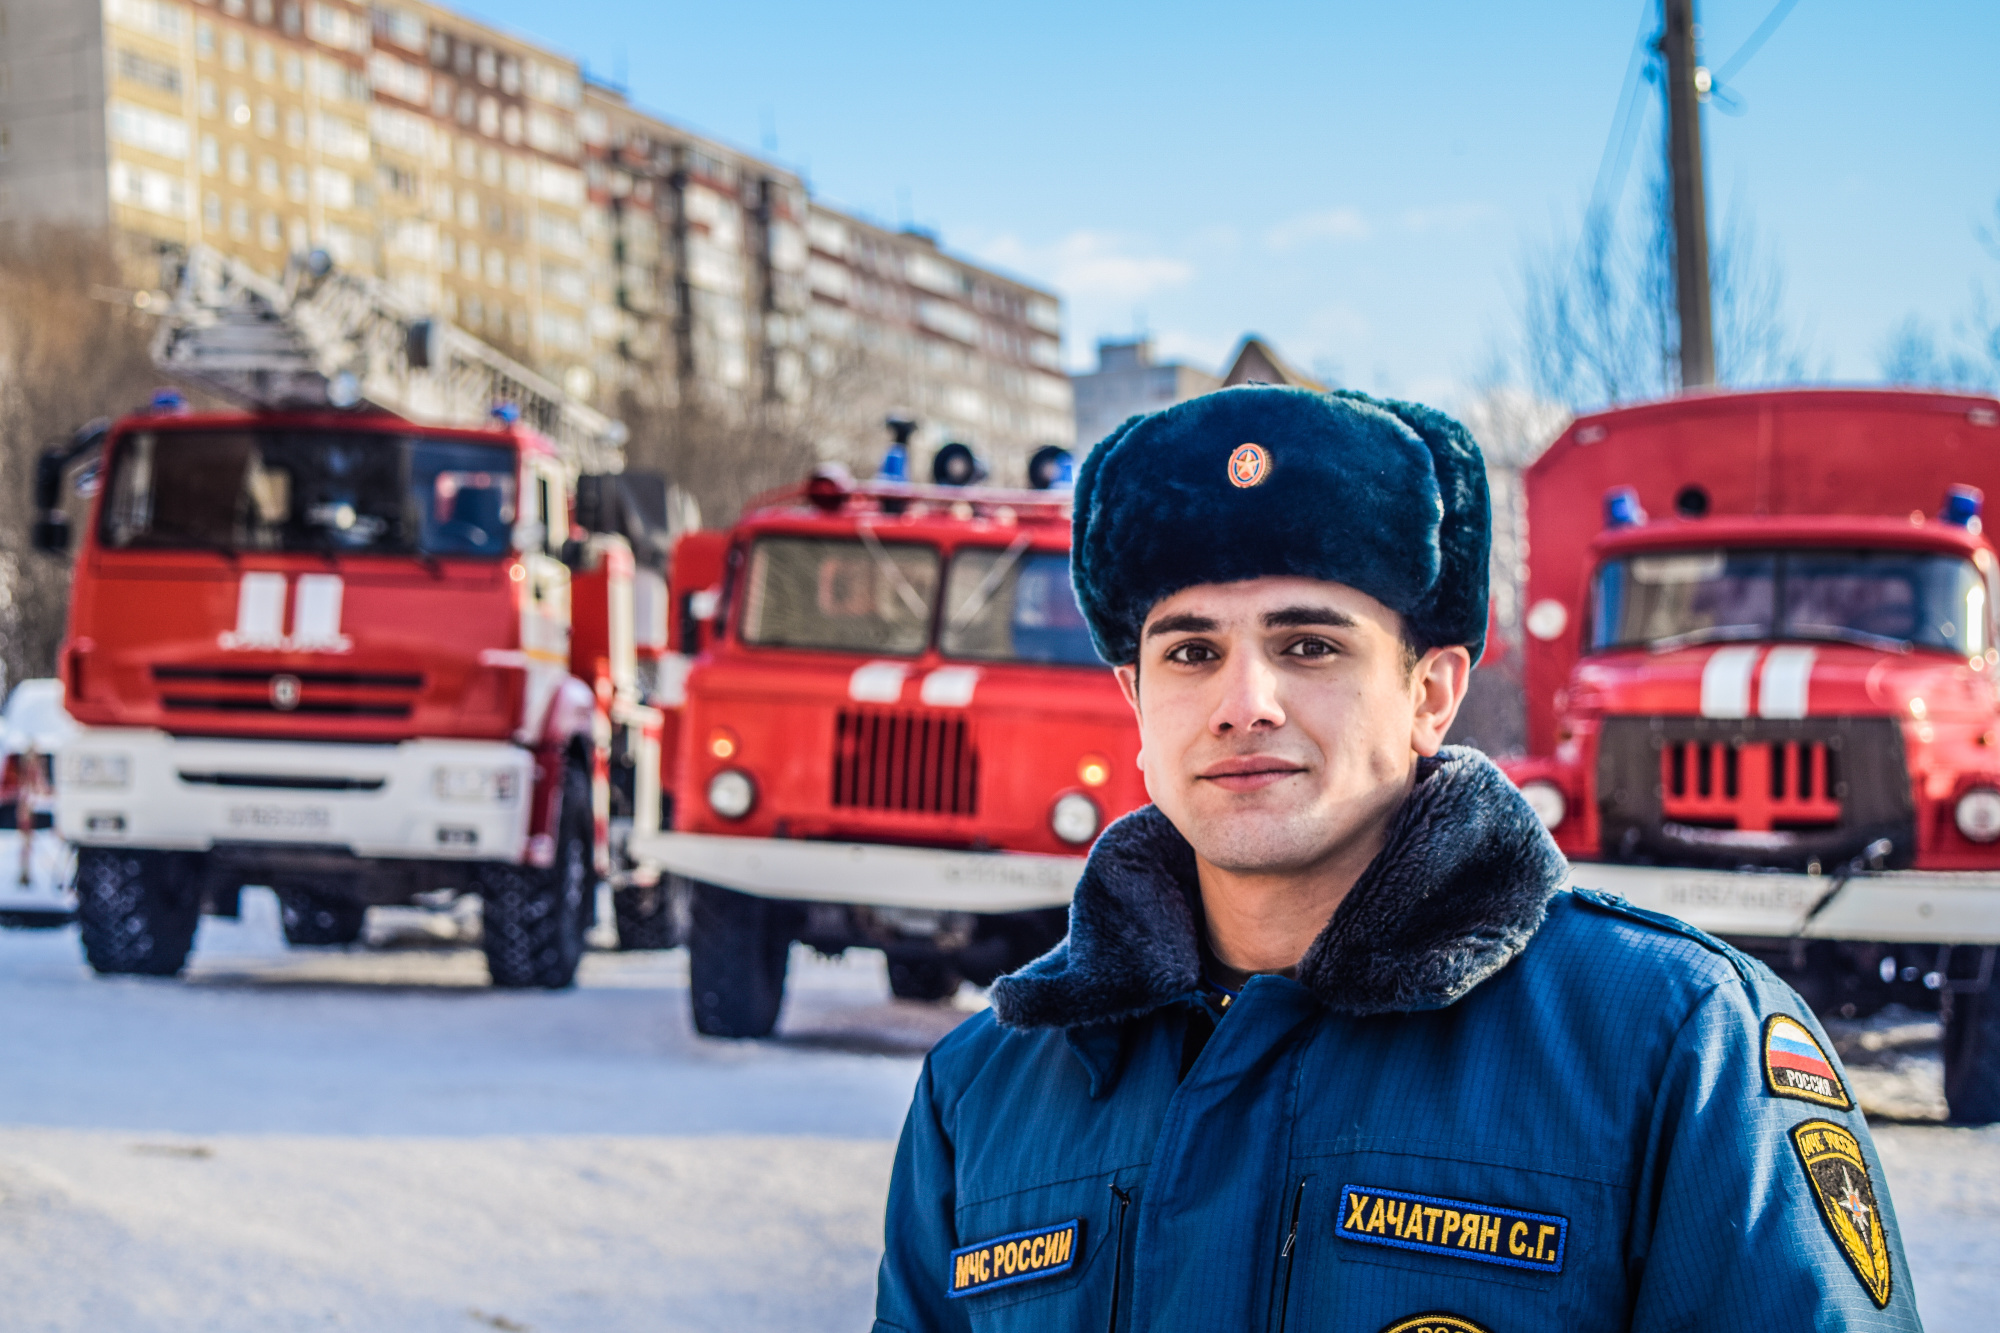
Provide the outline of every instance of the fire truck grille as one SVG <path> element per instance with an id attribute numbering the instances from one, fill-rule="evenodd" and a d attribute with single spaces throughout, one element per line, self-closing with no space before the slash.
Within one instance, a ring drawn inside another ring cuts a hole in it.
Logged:
<path id="1" fill-rule="evenodd" d="M 410 716 L 424 677 L 414 673 L 320 671 L 278 672 L 263 669 L 157 666 L 151 669 L 163 709 L 175 713 L 225 713 L 233 715 L 294 715 L 325 718 L 404 719 Z"/>
<path id="2" fill-rule="evenodd" d="M 1607 719 L 1600 734 L 1597 779 L 1602 853 L 1614 859 L 1679 864 L 1836 869 L 1885 838 L 1894 846 L 1888 864 L 1906 864 L 1915 851 L 1914 811 L 1900 728 L 1892 718 L 1769 719 L 1631 718 Z"/>
<path id="3" fill-rule="evenodd" d="M 836 715 L 833 755 L 831 803 L 834 807 L 935 815 L 971 815 L 977 812 L 978 760 L 966 720 L 961 716 L 907 712 L 843 710 Z"/>
<path id="4" fill-rule="evenodd" d="M 1685 740 L 1664 743 L 1660 753 L 1661 807 L 1664 817 L 1690 824 L 1758 831 L 1839 824 L 1842 811 L 1841 801 L 1833 794 L 1839 784 L 1836 750 L 1823 741 L 1779 741 L 1738 744 Z"/>

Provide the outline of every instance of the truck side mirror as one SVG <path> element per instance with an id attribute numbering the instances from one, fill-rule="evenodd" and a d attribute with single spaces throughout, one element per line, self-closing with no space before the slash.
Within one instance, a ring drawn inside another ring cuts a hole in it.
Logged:
<path id="1" fill-rule="evenodd" d="M 71 543 L 71 528 L 68 516 L 60 510 L 46 512 L 37 518 L 32 528 L 31 541 L 33 548 L 39 552 L 58 555 L 67 554 Z"/>

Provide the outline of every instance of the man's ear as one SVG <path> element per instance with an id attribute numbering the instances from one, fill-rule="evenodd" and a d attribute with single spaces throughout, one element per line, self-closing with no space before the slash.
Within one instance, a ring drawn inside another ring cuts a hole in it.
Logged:
<path id="1" fill-rule="evenodd" d="M 1416 703 L 1411 740 L 1413 750 L 1426 757 L 1436 755 L 1466 697 L 1472 666 L 1468 648 L 1455 645 L 1430 650 L 1421 658 L 1413 674 L 1412 685 Z"/>
<path id="2" fill-rule="evenodd" d="M 1114 675 L 1126 700 L 1137 716 L 1139 712 L 1139 690 L 1138 669 L 1137 663 L 1113 667 Z"/>

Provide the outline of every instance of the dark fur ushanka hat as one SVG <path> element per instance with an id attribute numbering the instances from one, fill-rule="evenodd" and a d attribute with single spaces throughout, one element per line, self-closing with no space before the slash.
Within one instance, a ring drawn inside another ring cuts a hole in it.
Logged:
<path id="1" fill-rule="evenodd" d="M 1242 386 L 1208 394 L 1125 422 L 1091 452 L 1082 467 L 1075 493 L 1071 575 L 1099 653 L 1114 665 L 1135 662 L 1144 619 L 1157 602 L 1192 585 L 1294 575 L 1344 584 L 1368 594 L 1401 615 L 1417 647 L 1466 645 L 1478 661 L 1487 626 L 1490 507 L 1483 459 L 1468 431 L 1454 419 L 1422 405 L 1286 387 Z"/>

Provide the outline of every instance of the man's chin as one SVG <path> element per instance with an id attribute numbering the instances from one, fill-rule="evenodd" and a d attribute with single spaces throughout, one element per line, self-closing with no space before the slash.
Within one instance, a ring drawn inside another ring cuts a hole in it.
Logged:
<path id="1" fill-rule="evenodd" d="M 1236 874 L 1284 874 L 1305 871 L 1327 856 L 1335 847 L 1326 818 L 1297 811 L 1277 812 L 1247 811 L 1192 819 L 1187 827 L 1177 826 L 1201 859 L 1217 869 Z"/>

